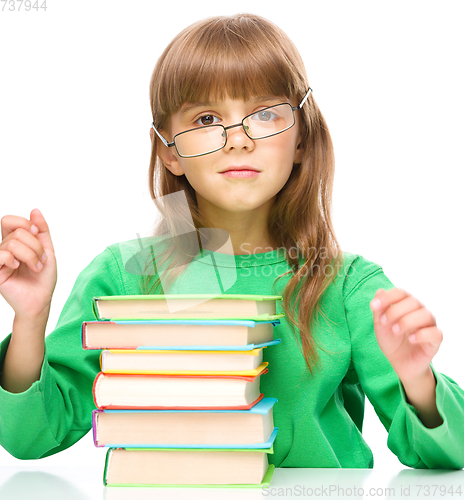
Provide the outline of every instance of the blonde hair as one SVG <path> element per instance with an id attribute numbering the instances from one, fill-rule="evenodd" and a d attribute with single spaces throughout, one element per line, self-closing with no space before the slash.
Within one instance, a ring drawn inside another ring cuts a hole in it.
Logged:
<path id="1" fill-rule="evenodd" d="M 221 100 L 226 97 L 245 100 L 260 95 L 295 97 L 300 101 L 310 87 L 302 59 L 294 44 L 282 30 L 269 21 L 257 15 L 240 14 L 233 16 L 212 17 L 195 23 L 178 34 L 166 48 L 157 63 L 150 80 L 150 102 L 155 126 L 159 131 L 166 127 L 170 116 L 186 102 L 207 101 L 214 98 Z M 286 258 L 292 269 L 278 278 L 293 273 L 284 290 L 282 306 L 304 355 L 308 367 L 311 371 L 318 358 L 311 324 L 317 313 L 322 313 L 317 302 L 334 278 L 333 274 L 326 275 L 325 270 L 341 266 L 342 253 L 336 238 L 331 219 L 331 200 L 334 177 L 334 155 L 332 141 L 325 121 L 311 93 L 300 112 L 299 123 L 301 134 L 302 162 L 294 167 L 286 184 L 277 195 L 268 220 L 268 231 L 271 239 L 287 249 Z M 177 243 L 166 246 L 166 259 L 173 258 L 171 280 L 175 280 L 181 273 L 179 264 L 186 264 L 193 255 L 192 251 L 199 242 L 198 229 L 212 227 L 198 211 L 195 191 L 184 176 L 173 175 L 159 160 L 157 152 L 158 141 L 153 139 L 148 178 L 151 197 L 163 213 L 157 198 L 184 190 L 195 227 L 191 229 L 191 239 L 182 240 L 183 249 L 176 248 Z M 181 214 L 165 214 L 156 229 L 157 234 L 179 234 L 172 229 L 173 218 L 185 220 Z M 144 284 L 145 293 L 150 293 L 161 284 L 159 277 L 152 289 L 148 289 L 149 278 Z M 304 264 L 299 265 L 299 255 L 304 255 Z M 298 304 L 298 318 L 293 318 Z M 294 327 L 299 328 L 299 338 L 295 332 Z"/>

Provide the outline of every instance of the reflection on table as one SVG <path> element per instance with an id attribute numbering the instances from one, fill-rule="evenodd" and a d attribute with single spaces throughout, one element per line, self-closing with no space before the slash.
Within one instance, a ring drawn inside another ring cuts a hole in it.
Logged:
<path id="1" fill-rule="evenodd" d="M 103 469 L 98 467 L 47 467 L 16 466 L 0 468 L 0 500 L 48 500 L 52 499 L 75 500 L 126 500 L 171 499 L 218 499 L 230 500 L 234 499 L 247 500 L 269 498 L 354 498 L 358 499 L 371 498 L 398 498 L 425 499 L 438 498 L 453 499 L 464 498 L 464 471 L 397 469 L 393 470 L 369 469 L 276 469 L 269 489 L 253 488 L 198 488 L 118 487 L 106 488 L 102 484 Z"/>

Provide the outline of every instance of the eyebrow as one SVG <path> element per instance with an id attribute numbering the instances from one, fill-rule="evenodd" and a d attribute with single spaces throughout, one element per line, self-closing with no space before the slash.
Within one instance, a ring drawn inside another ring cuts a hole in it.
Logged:
<path id="1" fill-rule="evenodd" d="M 198 102 L 192 103 L 187 105 L 181 109 L 181 115 L 185 114 L 193 109 L 203 107 L 217 106 L 220 102 L 207 101 L 202 102 Z M 261 102 L 272 101 L 281 99 L 281 97 L 270 95 L 262 95 L 264 96 L 259 96 L 252 99 L 251 100 L 252 103 Z"/>

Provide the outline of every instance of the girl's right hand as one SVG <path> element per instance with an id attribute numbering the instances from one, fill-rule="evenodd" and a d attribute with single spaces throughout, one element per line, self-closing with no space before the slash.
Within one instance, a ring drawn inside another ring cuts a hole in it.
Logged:
<path id="1" fill-rule="evenodd" d="M 15 319 L 36 319 L 42 317 L 48 318 L 51 302 L 57 279 L 57 268 L 54 249 L 47 223 L 38 209 L 32 209 L 29 220 L 19 216 L 10 215 L 4 216 L 1 220 L 2 241 L 0 243 L 0 293 L 15 311 Z"/>

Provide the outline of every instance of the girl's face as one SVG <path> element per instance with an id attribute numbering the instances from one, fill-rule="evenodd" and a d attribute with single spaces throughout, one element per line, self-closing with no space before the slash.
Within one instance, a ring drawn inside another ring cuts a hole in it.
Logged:
<path id="1" fill-rule="evenodd" d="M 282 133 L 257 140 L 250 139 L 245 133 L 242 126 L 227 130 L 227 143 L 223 149 L 203 156 L 188 158 L 179 157 L 174 148 L 168 148 L 159 142 L 159 155 L 165 166 L 175 175 L 184 175 L 196 192 L 199 209 L 208 207 L 228 212 L 249 212 L 265 206 L 272 206 L 274 198 L 288 180 L 294 164 L 301 162 L 299 123 L 299 112 L 295 110 L 295 125 Z M 297 103 L 281 97 L 267 96 L 247 101 L 227 99 L 216 102 L 200 103 L 184 103 L 180 110 L 173 114 L 167 127 L 162 133 L 170 142 L 176 134 L 194 128 L 217 123 L 227 126 L 239 123 L 244 117 L 261 109 L 289 101 L 294 107 Z M 256 176 L 236 178 L 224 175 L 223 171 L 237 166 L 242 167 L 246 166 L 259 171 Z"/>

